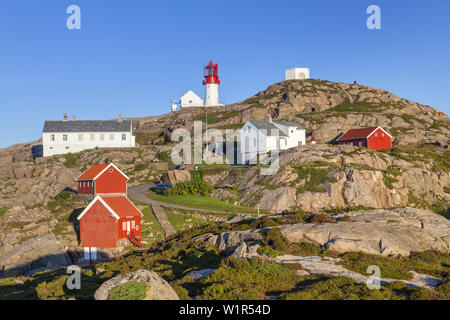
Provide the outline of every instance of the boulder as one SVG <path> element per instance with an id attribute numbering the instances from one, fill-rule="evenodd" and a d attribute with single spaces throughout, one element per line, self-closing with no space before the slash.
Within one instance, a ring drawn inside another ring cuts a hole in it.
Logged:
<path id="1" fill-rule="evenodd" d="M 386 256 L 397 255 L 407 256 L 414 251 L 420 252 L 430 250 L 436 250 L 444 252 L 450 252 L 450 221 L 430 211 L 410 208 L 388 210 L 384 209 L 352 212 L 333 215 L 338 219 L 345 215 L 350 217 L 351 222 L 328 224 L 297 224 L 280 227 L 283 235 L 291 242 L 313 242 L 333 251 L 339 252 L 358 251 Z"/>
<path id="2" fill-rule="evenodd" d="M 178 183 L 181 183 L 191 181 L 191 175 L 189 171 L 185 170 L 174 170 L 163 173 L 161 177 L 161 181 L 165 184 L 170 184 L 174 185 Z"/>
<path id="3" fill-rule="evenodd" d="M 296 189 L 292 187 L 281 187 L 274 190 L 264 190 L 264 194 L 259 203 L 260 209 L 265 210 L 271 212 L 282 212 L 291 208 L 295 207 L 296 203 Z"/>
<path id="4" fill-rule="evenodd" d="M 14 247 L 7 252 L 0 259 L 0 268 L 5 265 L 5 275 L 10 276 L 14 276 L 24 274 L 32 274 L 38 271 L 58 269 L 73 264 L 69 256 L 65 251 L 64 248 L 53 233 L 51 233 L 46 235 L 30 239 L 19 245 Z"/>
<path id="5" fill-rule="evenodd" d="M 141 269 L 131 273 L 118 276 L 111 279 L 102 284 L 95 292 L 94 297 L 97 300 L 108 300 L 110 291 L 119 285 L 121 285 L 132 281 L 145 283 L 148 288 L 147 290 L 147 294 L 144 300 L 179 300 L 178 296 L 169 283 L 154 272 L 149 270 Z"/>

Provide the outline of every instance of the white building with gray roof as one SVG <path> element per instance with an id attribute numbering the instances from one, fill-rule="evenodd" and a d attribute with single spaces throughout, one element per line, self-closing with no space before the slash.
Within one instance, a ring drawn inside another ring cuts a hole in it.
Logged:
<path id="1" fill-rule="evenodd" d="M 245 164 L 259 154 L 265 154 L 271 151 L 282 150 L 305 145 L 306 141 L 306 130 L 297 123 L 293 122 L 273 121 L 270 115 L 267 120 L 248 120 L 240 131 L 240 150 L 242 162 Z"/>
<path id="2" fill-rule="evenodd" d="M 65 114 L 63 121 L 45 121 L 43 132 L 43 156 L 46 157 L 63 154 L 72 153 L 76 153 L 84 150 L 98 148 L 126 148 L 135 147 L 135 138 L 133 135 L 132 124 L 131 120 L 123 120 L 120 114 L 118 120 L 76 120 L 75 117 L 70 121 Z"/>

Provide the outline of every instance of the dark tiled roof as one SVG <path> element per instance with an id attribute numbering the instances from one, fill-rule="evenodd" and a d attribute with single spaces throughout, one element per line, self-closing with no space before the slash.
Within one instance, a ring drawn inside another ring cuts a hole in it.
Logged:
<path id="1" fill-rule="evenodd" d="M 45 121 L 43 132 L 131 132 L 131 120 L 124 120 L 120 122 L 116 120 L 69 120 L 67 121 Z"/>
<path id="2" fill-rule="evenodd" d="M 304 128 L 300 125 L 298 123 L 292 122 L 277 121 L 273 121 L 282 125 L 289 126 L 294 126 L 298 128 L 299 129 L 304 130 Z"/>

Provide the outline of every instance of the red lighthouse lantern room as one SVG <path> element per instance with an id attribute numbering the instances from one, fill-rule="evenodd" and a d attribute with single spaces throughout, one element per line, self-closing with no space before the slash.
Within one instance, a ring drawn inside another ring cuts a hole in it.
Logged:
<path id="1" fill-rule="evenodd" d="M 218 75 L 218 64 L 215 64 L 215 66 L 211 60 L 206 67 L 205 65 L 204 71 L 204 75 L 205 79 L 203 82 L 203 85 L 210 84 L 220 84 L 220 81 Z"/>

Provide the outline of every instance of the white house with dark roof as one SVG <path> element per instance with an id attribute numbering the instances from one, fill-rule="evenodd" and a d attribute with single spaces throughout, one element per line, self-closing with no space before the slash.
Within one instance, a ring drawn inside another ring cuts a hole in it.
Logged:
<path id="1" fill-rule="evenodd" d="M 74 120 L 68 120 L 66 114 L 63 120 L 57 121 L 45 121 L 43 132 L 43 156 L 45 157 L 62 154 L 75 153 L 88 149 L 101 148 L 126 148 L 135 147 L 135 138 L 133 135 L 131 120 L 123 120 L 121 116 L 116 120 Z"/>
<path id="2" fill-rule="evenodd" d="M 240 131 L 240 150 L 242 162 L 244 164 L 259 154 L 264 154 L 276 150 L 284 150 L 295 147 L 305 145 L 306 141 L 306 130 L 297 123 L 293 122 L 273 121 L 270 115 L 267 120 L 248 120 Z"/>

